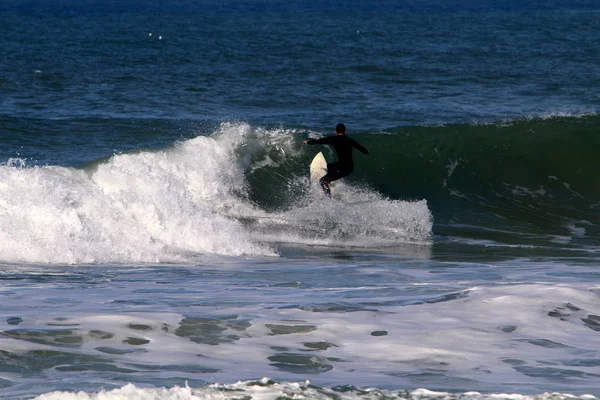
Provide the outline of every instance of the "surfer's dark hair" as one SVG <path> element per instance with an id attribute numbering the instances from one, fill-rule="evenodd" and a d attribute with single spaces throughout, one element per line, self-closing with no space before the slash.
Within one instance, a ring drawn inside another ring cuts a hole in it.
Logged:
<path id="1" fill-rule="evenodd" d="M 339 133 L 344 133 L 346 132 L 346 128 L 344 124 L 342 123 L 338 123 L 336 126 L 335 131 Z"/>

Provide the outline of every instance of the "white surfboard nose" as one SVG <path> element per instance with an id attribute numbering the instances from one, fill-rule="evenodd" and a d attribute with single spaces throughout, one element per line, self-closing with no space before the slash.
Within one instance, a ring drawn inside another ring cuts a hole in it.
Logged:
<path id="1" fill-rule="evenodd" d="M 327 167 L 327 163 L 324 157 L 322 152 L 319 152 L 313 159 L 310 165 L 310 181 L 311 185 L 319 186 L 319 181 L 322 177 L 326 175 L 328 171 Z"/>

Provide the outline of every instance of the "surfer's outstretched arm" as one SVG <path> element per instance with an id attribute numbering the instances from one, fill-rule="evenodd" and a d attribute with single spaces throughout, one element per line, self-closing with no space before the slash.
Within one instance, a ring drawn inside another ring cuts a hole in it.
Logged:
<path id="1" fill-rule="evenodd" d="M 350 138 L 352 144 L 354 148 L 358 149 L 360 151 L 364 154 L 368 155 L 370 154 L 368 150 L 353 139 Z"/>

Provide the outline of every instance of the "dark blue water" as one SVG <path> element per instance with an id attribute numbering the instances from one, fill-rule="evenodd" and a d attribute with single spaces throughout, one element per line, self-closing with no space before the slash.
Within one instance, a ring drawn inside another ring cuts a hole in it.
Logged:
<path id="1" fill-rule="evenodd" d="M 593 4 L 582 10 L 586 3 L 565 8 L 492 6 L 441 7 L 434 12 L 435 3 L 419 7 L 385 5 L 369 6 L 334 4 L 328 6 L 261 2 L 175 6 L 169 13 L 169 5 L 149 6 L 147 12 L 125 5 L 104 8 L 100 4 L 58 7 L 50 14 L 43 3 L 12 7 L 13 12 L 3 12 L 2 107 L 2 115 L 55 119 L 94 117 L 215 121 L 239 119 L 258 124 L 281 124 L 295 128 L 329 129 L 332 121 L 343 120 L 355 131 L 379 130 L 398 126 L 496 120 L 559 113 L 576 113 L 596 111 L 598 98 L 594 90 L 600 80 L 597 64 L 598 19 Z"/>

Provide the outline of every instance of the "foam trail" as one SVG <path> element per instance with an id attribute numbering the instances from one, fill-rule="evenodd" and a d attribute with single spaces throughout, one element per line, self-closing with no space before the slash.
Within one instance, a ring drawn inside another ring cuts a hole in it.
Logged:
<path id="1" fill-rule="evenodd" d="M 306 197 L 300 200 L 298 205 L 287 211 L 270 214 L 268 218 L 260 219 L 254 228 L 259 236 L 266 240 L 290 243 L 300 243 L 310 245 L 374 248 L 392 246 L 404 243 L 429 244 L 432 226 L 432 217 L 425 200 L 412 202 L 388 199 L 374 192 L 347 185 L 341 182 L 335 185 L 333 199 L 325 198 L 319 190 L 308 193 Z"/>

